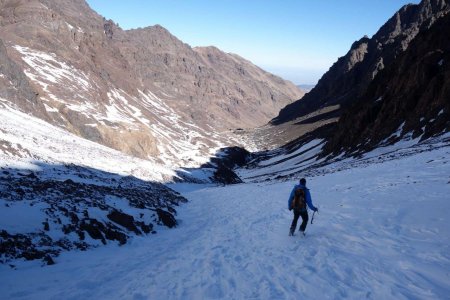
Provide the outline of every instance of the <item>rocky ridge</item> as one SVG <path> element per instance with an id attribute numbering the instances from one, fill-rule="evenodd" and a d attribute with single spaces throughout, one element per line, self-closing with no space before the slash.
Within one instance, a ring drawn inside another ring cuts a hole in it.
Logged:
<path id="1" fill-rule="evenodd" d="M 437 20 L 448 13 L 450 6 L 447 0 L 424 0 L 416 5 L 407 5 L 403 7 L 380 28 L 372 38 L 364 37 L 352 45 L 348 53 L 339 59 L 323 76 L 312 90 L 301 99 L 287 106 L 281 110 L 278 116 L 271 121 L 272 124 L 281 124 L 329 106 L 338 105 L 342 107 L 332 116 L 326 118 L 339 116 L 343 111 L 365 92 L 368 86 L 381 70 L 392 64 L 402 52 L 406 50 L 411 42 L 421 30 L 428 28 Z"/>
<path id="2" fill-rule="evenodd" d="M 325 146 L 323 156 L 332 153 L 337 154 L 343 152 L 358 153 L 368 151 L 377 147 L 395 143 L 409 135 L 414 139 L 418 138 L 422 140 L 450 131 L 450 102 L 448 98 L 450 94 L 450 13 L 436 20 L 429 28 L 423 28 L 419 34 L 410 42 L 407 49 L 397 56 L 396 60 L 382 70 L 379 74 L 370 84 L 367 89 L 342 116 L 337 124 L 337 128 Z"/>
<path id="3" fill-rule="evenodd" d="M 448 30 L 449 6 L 446 1 L 433 1 L 425 0 L 417 5 L 408 5 L 399 10 L 371 39 L 365 37 L 352 45 L 351 50 L 347 55 L 339 59 L 322 78 L 320 83 L 300 101 L 288 106 L 280 114 L 284 119 L 274 119 L 272 123 L 248 132 L 244 131 L 240 132 L 258 152 L 254 153 L 252 162 L 249 167 L 261 160 L 263 167 L 271 166 L 271 161 L 279 161 L 281 165 L 288 165 L 289 161 L 298 160 L 294 165 L 312 164 L 311 170 L 320 165 L 330 164 L 335 160 L 349 157 L 358 158 L 372 150 L 399 143 L 426 143 L 427 140 L 444 136 L 450 129 L 449 85 L 448 56 L 449 48 Z M 310 143 L 314 143 L 312 154 L 298 150 Z M 385 62 L 381 65 L 371 64 L 378 59 Z M 329 98 L 314 98 L 321 93 Z M 274 175 L 270 178 L 281 178 L 285 175 Z M 379 42 L 374 49 L 374 41 Z M 295 107 L 302 109 L 296 111 Z"/>

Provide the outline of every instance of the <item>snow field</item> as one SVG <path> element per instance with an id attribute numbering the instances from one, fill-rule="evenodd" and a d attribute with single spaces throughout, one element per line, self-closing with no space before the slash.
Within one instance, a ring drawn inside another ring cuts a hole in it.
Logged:
<path id="1" fill-rule="evenodd" d="M 450 230 L 448 223 L 450 183 L 450 152 L 448 147 L 378 164 L 307 178 L 314 204 L 320 208 L 313 225 L 308 224 L 306 237 L 287 235 L 293 214 L 287 210 L 287 199 L 294 182 L 244 184 L 222 187 L 183 184 L 172 186 L 189 199 L 190 203 L 179 208 L 180 227 L 172 230 L 159 228 L 158 234 L 149 238 L 135 238 L 130 245 L 120 247 L 112 245 L 85 252 L 63 253 L 53 266 L 40 267 L 37 262 L 18 263 L 16 271 L 5 265 L 0 266 L 0 298 L 5 299 L 298 299 L 363 299 L 447 299 L 450 292 Z"/>

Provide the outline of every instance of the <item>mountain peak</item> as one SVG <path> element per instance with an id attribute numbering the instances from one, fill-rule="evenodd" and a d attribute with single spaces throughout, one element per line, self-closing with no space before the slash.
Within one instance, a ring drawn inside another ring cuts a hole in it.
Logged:
<path id="1" fill-rule="evenodd" d="M 347 54 L 339 59 L 322 77 L 314 89 L 299 101 L 293 103 L 282 109 L 277 117 L 270 122 L 274 124 L 280 124 L 311 113 L 319 109 L 336 105 L 340 106 L 341 111 L 365 91 L 369 84 L 383 68 L 393 62 L 398 55 L 405 50 L 421 29 L 428 28 L 438 19 L 450 12 L 450 7 L 447 0 L 423 0 L 422 3 L 404 6 L 391 17 L 377 32 L 372 38 L 365 37 L 354 43 Z"/>

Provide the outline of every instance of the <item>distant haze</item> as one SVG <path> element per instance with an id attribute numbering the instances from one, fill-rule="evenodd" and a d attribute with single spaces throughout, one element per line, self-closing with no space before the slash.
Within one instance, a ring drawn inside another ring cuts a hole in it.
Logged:
<path id="1" fill-rule="evenodd" d="M 311 91 L 315 86 L 316 85 L 308 84 L 301 84 L 296 86 L 298 87 L 304 91 L 307 92 Z"/>
<path id="2" fill-rule="evenodd" d="M 322 76 L 329 68 L 329 66 L 325 66 L 314 69 L 310 68 L 294 67 L 281 67 L 269 66 L 261 65 L 260 67 L 267 71 L 272 73 L 292 82 L 296 85 L 315 85 Z M 330 66 L 331 64 L 334 62 L 330 62 Z"/>

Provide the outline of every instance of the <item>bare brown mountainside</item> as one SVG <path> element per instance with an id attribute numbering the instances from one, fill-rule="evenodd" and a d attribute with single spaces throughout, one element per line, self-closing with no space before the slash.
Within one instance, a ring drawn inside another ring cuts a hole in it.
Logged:
<path id="1" fill-rule="evenodd" d="M 214 47 L 193 48 L 179 40 L 159 25 L 131 30 L 123 30 L 115 23 L 100 16 L 82 0 L 0 0 L 0 58 L 2 62 L 0 78 L 0 96 L 11 105 L 88 139 L 136 156 L 146 158 L 155 157 L 164 161 L 189 160 L 192 151 L 199 155 L 225 143 L 228 139 L 218 133 L 234 128 L 259 126 L 267 122 L 276 115 L 281 108 L 302 96 L 303 92 L 291 83 L 266 72 L 239 56 L 225 53 Z"/>

